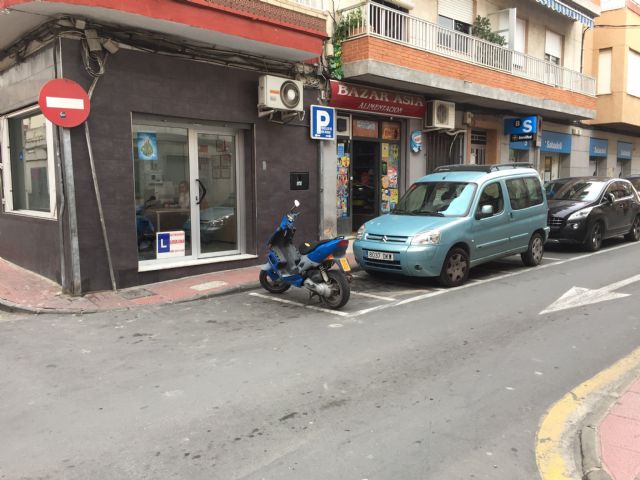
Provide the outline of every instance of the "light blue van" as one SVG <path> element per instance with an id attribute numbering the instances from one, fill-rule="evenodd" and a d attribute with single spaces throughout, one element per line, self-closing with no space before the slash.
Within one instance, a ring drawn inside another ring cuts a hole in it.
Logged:
<path id="1" fill-rule="evenodd" d="M 499 258 L 520 253 L 524 265 L 535 266 L 541 262 L 549 232 L 547 221 L 548 206 L 538 172 L 527 164 L 500 164 L 487 166 L 467 165 L 456 165 L 440 167 L 411 186 L 392 212 L 368 221 L 358 230 L 354 244 L 355 259 L 363 269 L 370 272 L 392 272 L 406 275 L 437 277 L 444 286 L 453 287 L 463 284 L 467 279 L 471 267 Z"/>

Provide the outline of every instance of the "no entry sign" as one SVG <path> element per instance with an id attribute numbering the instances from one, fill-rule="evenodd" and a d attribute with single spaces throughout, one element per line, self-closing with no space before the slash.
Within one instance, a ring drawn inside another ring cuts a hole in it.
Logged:
<path id="1" fill-rule="evenodd" d="M 80 85 L 73 81 L 65 79 L 56 79 L 48 82 L 42 87 L 39 97 L 39 105 L 44 116 L 49 120 L 56 125 L 68 128 L 75 127 L 85 122 L 89 115 L 90 111 L 90 103 L 88 95 Z"/>

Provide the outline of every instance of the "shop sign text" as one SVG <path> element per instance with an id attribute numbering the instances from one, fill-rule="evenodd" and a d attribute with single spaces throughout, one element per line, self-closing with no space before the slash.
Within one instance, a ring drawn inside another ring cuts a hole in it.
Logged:
<path id="1" fill-rule="evenodd" d="M 343 83 L 343 82 L 331 81 L 331 90 L 332 94 L 330 102 L 330 106 L 340 109 L 353 110 L 388 115 L 408 117 L 423 118 L 426 111 L 426 103 L 424 98 L 418 95 L 408 94 Z"/>

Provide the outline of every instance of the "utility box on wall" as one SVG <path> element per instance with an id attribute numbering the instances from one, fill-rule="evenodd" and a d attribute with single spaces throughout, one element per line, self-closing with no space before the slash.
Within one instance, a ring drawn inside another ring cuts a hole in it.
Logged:
<path id="1" fill-rule="evenodd" d="M 290 172 L 290 190 L 309 190 L 309 172 Z"/>

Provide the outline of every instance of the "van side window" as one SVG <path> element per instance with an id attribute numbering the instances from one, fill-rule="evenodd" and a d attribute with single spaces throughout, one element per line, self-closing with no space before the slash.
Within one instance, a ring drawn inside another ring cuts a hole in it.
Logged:
<path id="1" fill-rule="evenodd" d="M 497 181 L 486 186 L 483 190 L 481 194 L 477 209 L 478 214 L 481 210 L 482 206 L 487 205 L 491 205 L 493 208 L 494 215 L 498 214 L 502 212 L 504 208 L 504 199 L 502 189 Z"/>
<path id="2" fill-rule="evenodd" d="M 512 210 L 518 210 L 541 204 L 543 203 L 543 196 L 540 181 L 535 177 L 526 177 L 524 178 L 510 179 L 506 181 L 507 188 Z"/>

